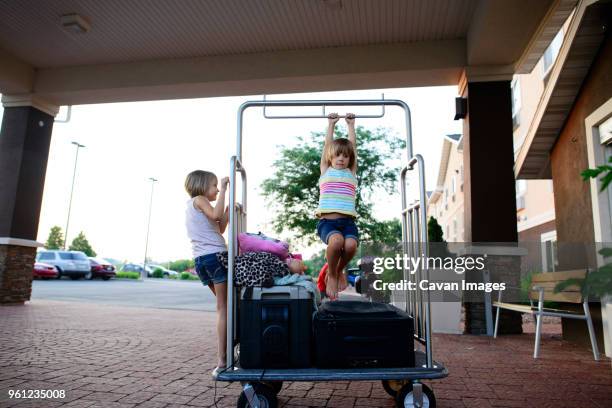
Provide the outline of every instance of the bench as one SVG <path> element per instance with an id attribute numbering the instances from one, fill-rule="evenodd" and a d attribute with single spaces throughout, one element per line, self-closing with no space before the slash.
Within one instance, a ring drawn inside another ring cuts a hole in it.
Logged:
<path id="1" fill-rule="evenodd" d="M 589 310 L 588 299 L 584 298 L 579 287 L 574 284 L 555 294 L 554 289 L 557 284 L 568 279 L 585 279 L 588 272 L 586 269 L 532 274 L 532 289 L 529 295 L 530 305 L 502 302 L 502 293 L 500 289 L 497 301 L 492 302 L 492 306 L 497 308 L 494 332 L 494 338 L 496 338 L 499 324 L 500 310 L 505 309 L 533 315 L 535 318 L 536 332 L 533 358 L 539 358 L 542 321 L 542 316 L 551 316 L 585 320 L 588 328 L 594 359 L 599 360 L 599 354 L 594 329 Z M 544 302 L 583 303 L 584 313 L 563 309 L 544 308 Z M 536 300 L 538 305 L 533 305 Z"/>

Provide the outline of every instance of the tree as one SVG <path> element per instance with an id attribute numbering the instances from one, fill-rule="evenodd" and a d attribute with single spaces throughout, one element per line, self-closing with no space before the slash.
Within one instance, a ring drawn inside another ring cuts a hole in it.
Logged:
<path id="1" fill-rule="evenodd" d="M 64 248 L 64 240 L 63 233 L 61 227 L 57 226 L 53 226 L 50 231 L 47 240 L 45 244 L 45 248 L 51 250 L 56 250 Z"/>
<path id="2" fill-rule="evenodd" d="M 428 236 L 429 242 L 444 242 L 443 236 L 443 232 L 442 228 L 435 217 L 431 216 L 428 222 Z"/>
<path id="3" fill-rule="evenodd" d="M 317 240 L 315 233 L 317 220 L 313 215 L 318 205 L 319 193 L 320 159 L 324 142 L 324 132 L 315 132 L 307 137 L 298 137 L 298 144 L 294 147 L 280 146 L 279 158 L 274 162 L 275 171 L 273 176 L 262 182 L 262 194 L 277 212 L 273 224 L 274 232 L 292 231 L 298 239 L 311 243 Z M 384 129 L 368 130 L 358 126 L 356 130 L 357 140 L 358 168 L 357 173 L 358 185 L 356 193 L 356 210 L 358 215 L 356 221 L 359 228 L 361 241 L 401 241 L 401 229 L 397 220 L 389 221 L 377 221 L 371 216 L 374 202 L 386 199 L 385 193 L 390 194 L 396 191 L 398 180 L 398 168 L 391 168 L 387 162 L 400 159 L 400 153 L 405 147 L 405 141 L 395 136 L 388 135 Z M 336 137 L 344 136 L 339 129 L 336 129 Z"/>
<path id="4" fill-rule="evenodd" d="M 84 252 L 87 256 L 94 257 L 96 256 L 96 252 L 92 248 L 85 236 L 82 230 L 74 239 L 70 245 L 69 250 L 74 251 L 80 251 Z"/>
<path id="5" fill-rule="evenodd" d="M 175 271 L 180 272 L 186 271 L 187 269 L 194 268 L 194 260 L 192 259 L 184 259 L 182 260 L 178 260 L 170 262 L 168 268 Z"/>

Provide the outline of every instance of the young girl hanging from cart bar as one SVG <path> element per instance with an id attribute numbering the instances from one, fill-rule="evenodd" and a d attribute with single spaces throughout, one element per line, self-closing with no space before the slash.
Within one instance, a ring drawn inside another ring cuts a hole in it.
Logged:
<path id="1" fill-rule="evenodd" d="M 344 290 L 348 285 L 346 276 L 343 270 L 356 253 L 359 236 L 355 221 L 356 214 L 355 204 L 357 181 L 356 174 L 357 164 L 355 124 L 355 115 L 348 113 L 345 117 L 348 128 L 348 139 L 344 138 L 334 139 L 334 128 L 340 117 L 335 113 L 328 115 L 328 126 L 320 164 L 321 175 L 319 181 L 320 194 L 319 205 L 316 211 L 316 215 L 319 219 L 317 226 L 317 234 L 327 246 L 326 257 L 329 266 L 327 274 L 326 293 L 331 300 L 336 300 L 339 292 Z"/>
<path id="2" fill-rule="evenodd" d="M 226 268 L 221 264 L 216 255 L 227 250 L 225 241 L 222 235 L 227 226 L 229 213 L 225 203 L 225 195 L 229 181 L 229 177 L 221 178 L 219 189 L 217 178 L 213 173 L 201 170 L 196 170 L 188 174 L 185 183 L 185 189 L 191 198 L 187 201 L 186 216 L 186 227 L 188 236 L 191 242 L 196 272 L 204 285 L 209 287 L 216 297 L 218 356 L 217 366 L 213 372 L 213 378 L 217 375 L 220 369 L 225 368 L 226 364 L 225 348 L 226 344 L 226 329 L 227 285 L 228 273 Z"/>

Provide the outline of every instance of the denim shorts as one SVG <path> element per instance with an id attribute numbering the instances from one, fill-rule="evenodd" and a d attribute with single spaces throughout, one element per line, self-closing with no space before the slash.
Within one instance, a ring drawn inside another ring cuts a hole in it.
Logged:
<path id="1" fill-rule="evenodd" d="M 226 282 L 228 273 L 225 267 L 218 260 L 216 253 L 204 255 L 195 258 L 195 268 L 198 275 L 204 286 L 208 286 L 211 282 L 214 284 L 220 284 Z"/>
<path id="2" fill-rule="evenodd" d="M 339 233 L 345 238 L 352 238 L 359 242 L 359 237 L 358 230 L 353 218 L 347 217 L 335 219 L 327 219 L 323 218 L 318 221 L 317 226 L 317 234 L 325 244 L 327 244 L 330 236 L 335 233 Z"/>

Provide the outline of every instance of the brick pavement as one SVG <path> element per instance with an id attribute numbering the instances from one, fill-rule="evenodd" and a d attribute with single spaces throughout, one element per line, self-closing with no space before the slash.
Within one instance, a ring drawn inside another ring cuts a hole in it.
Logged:
<path id="1" fill-rule="evenodd" d="M 238 384 L 216 383 L 209 377 L 216 345 L 212 342 L 214 314 L 206 312 L 131 308 L 51 301 L 34 301 L 24 306 L 0 306 L 0 407 L 145 408 L 213 407 L 215 395 L 218 407 L 234 407 L 240 390 Z M 434 354 L 436 359 L 446 364 L 450 372 L 449 378 L 431 382 L 440 407 L 612 407 L 612 372 L 610 361 L 594 362 L 589 350 L 561 341 L 559 334 L 544 334 L 541 360 L 532 360 L 533 334 L 504 336 L 495 340 L 484 337 L 449 335 L 435 335 Z M 282 407 L 393 407 L 393 400 L 386 395 L 379 382 L 343 382 L 321 383 L 286 383 L 278 397 Z M 8 389 L 66 389 L 67 397 L 61 400 L 8 400 Z"/>

